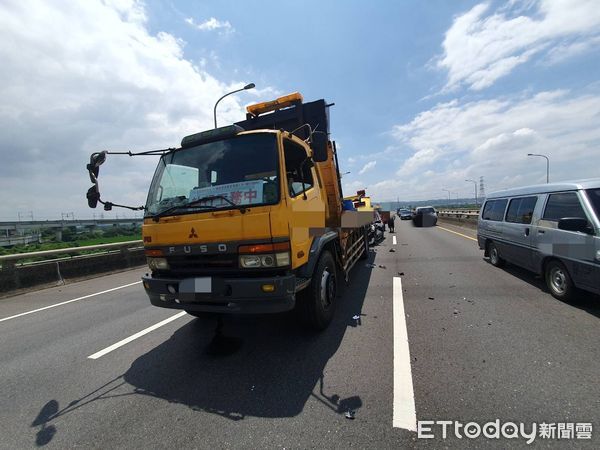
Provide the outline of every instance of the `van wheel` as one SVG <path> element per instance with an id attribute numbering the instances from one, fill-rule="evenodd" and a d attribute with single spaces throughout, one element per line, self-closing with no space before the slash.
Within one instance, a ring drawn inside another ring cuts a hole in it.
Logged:
<path id="1" fill-rule="evenodd" d="M 495 243 L 493 241 L 488 244 L 488 253 L 490 262 L 493 266 L 498 267 L 502 267 L 505 263 L 505 259 L 501 258 L 497 247 Z"/>
<path id="2" fill-rule="evenodd" d="M 545 272 L 545 278 L 547 286 L 553 296 L 560 300 L 568 300 L 572 299 L 576 291 L 576 289 L 566 268 L 560 261 L 552 260 L 546 265 Z"/>
<path id="3" fill-rule="evenodd" d="M 336 267 L 334 259 L 331 253 L 326 250 L 321 256 L 315 269 L 310 286 L 306 289 L 298 294 L 298 308 L 302 321 L 309 327 L 316 330 L 325 330 L 332 320 L 335 312 L 337 291 L 337 282 Z"/>

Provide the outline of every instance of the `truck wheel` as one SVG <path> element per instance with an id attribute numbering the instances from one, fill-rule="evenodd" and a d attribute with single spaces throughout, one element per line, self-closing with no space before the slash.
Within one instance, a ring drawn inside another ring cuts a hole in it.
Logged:
<path id="1" fill-rule="evenodd" d="M 497 267 L 501 267 L 505 264 L 505 260 L 501 258 L 497 247 L 495 243 L 493 241 L 488 244 L 488 251 L 490 262 L 493 266 Z"/>
<path id="2" fill-rule="evenodd" d="M 299 303 L 298 305 L 302 320 L 307 326 L 316 330 L 325 330 L 333 318 L 336 306 L 337 284 L 336 267 L 334 259 L 332 255 L 329 251 L 325 250 L 322 254 L 318 262 L 309 287 L 299 294 Z"/>
<path id="3" fill-rule="evenodd" d="M 545 278 L 547 286 L 553 296 L 560 300 L 571 300 L 576 292 L 576 289 L 566 268 L 562 263 L 556 260 L 552 260 L 546 265 L 545 272 Z"/>

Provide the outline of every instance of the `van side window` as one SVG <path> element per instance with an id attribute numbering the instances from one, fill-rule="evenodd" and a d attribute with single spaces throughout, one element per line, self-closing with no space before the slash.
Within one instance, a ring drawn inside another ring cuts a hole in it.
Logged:
<path id="1" fill-rule="evenodd" d="M 502 221 L 507 202 L 507 199 L 502 199 L 500 200 L 491 200 L 487 201 L 485 205 L 483 210 L 482 219 L 487 220 L 498 221 Z"/>
<path id="2" fill-rule="evenodd" d="M 564 193 L 550 194 L 547 202 L 543 216 L 543 219 L 551 221 L 557 221 L 562 218 L 569 217 L 587 218 L 585 213 L 575 192 Z"/>
<path id="3" fill-rule="evenodd" d="M 510 201 L 506 217 L 506 222 L 527 224 L 531 224 L 534 209 L 537 201 L 537 197 L 531 197 L 515 198 Z"/>
<path id="4" fill-rule="evenodd" d="M 284 146 L 285 168 L 287 175 L 287 179 L 290 196 L 294 197 L 303 193 L 303 182 L 304 184 L 304 190 L 306 191 L 313 187 L 314 182 L 310 165 L 306 163 L 302 164 L 307 159 L 307 153 L 302 147 L 288 140 L 284 140 Z"/>

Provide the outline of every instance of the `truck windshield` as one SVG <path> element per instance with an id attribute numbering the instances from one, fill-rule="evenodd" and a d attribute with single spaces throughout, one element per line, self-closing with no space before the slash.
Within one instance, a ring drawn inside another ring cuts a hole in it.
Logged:
<path id="1" fill-rule="evenodd" d="M 146 216 L 153 216 L 169 209 L 169 214 L 180 214 L 217 209 L 232 209 L 234 205 L 252 206 L 274 204 L 279 201 L 278 157 L 275 134 L 253 134 L 238 136 L 230 139 L 203 144 L 193 147 L 177 150 L 161 157 L 150 188 L 146 205 Z"/>

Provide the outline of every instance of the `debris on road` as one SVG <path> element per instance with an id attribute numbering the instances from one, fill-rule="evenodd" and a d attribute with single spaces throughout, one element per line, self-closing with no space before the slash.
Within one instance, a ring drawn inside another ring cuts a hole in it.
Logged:
<path id="1" fill-rule="evenodd" d="M 398 272 L 399 277 L 400 276 L 404 276 L 404 272 Z"/>
<path id="2" fill-rule="evenodd" d="M 453 313 L 455 316 L 459 314 L 459 311 L 456 309 L 454 309 Z"/>
<path id="3" fill-rule="evenodd" d="M 354 315 L 352 318 L 355 320 L 359 320 L 360 319 L 360 315 Z"/>
<path id="4" fill-rule="evenodd" d="M 428 297 L 429 300 L 435 300 L 435 298 L 433 297 Z"/>
<path id="5" fill-rule="evenodd" d="M 355 419 L 356 411 L 354 410 L 349 410 L 345 413 L 345 417 L 348 419 L 353 420 Z"/>
<path id="6" fill-rule="evenodd" d="M 388 268 L 384 265 L 380 265 L 377 267 L 385 269 Z"/>
<path id="7" fill-rule="evenodd" d="M 394 252 L 396 251 L 392 248 L 390 248 L 389 252 Z"/>
<path id="8" fill-rule="evenodd" d="M 492 322 L 488 322 L 488 326 L 491 326 L 492 324 Z"/>

